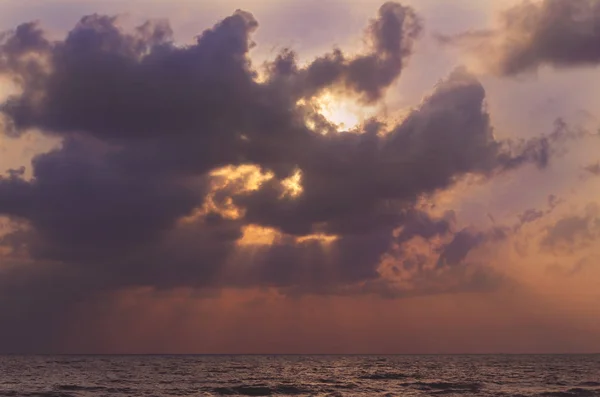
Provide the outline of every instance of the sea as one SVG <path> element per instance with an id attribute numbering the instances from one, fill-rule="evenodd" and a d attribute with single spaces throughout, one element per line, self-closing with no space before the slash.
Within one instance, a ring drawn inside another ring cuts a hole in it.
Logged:
<path id="1" fill-rule="evenodd" d="M 0 356 L 0 396 L 70 397 L 125 396 L 439 396 L 600 396 L 600 355 L 437 355 L 415 356 L 411 355 L 377 356 L 231 356 Z"/>

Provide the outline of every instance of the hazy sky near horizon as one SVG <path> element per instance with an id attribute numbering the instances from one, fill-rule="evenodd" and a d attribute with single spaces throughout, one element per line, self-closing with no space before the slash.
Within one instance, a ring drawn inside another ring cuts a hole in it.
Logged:
<path id="1" fill-rule="evenodd" d="M 0 352 L 199 353 L 367 353 L 600 352 L 600 52 L 600 1 L 592 0 L 407 0 L 396 2 L 313 0 L 225 0 L 221 1 L 163 0 L 0 0 L 0 65 L 0 337 Z"/>

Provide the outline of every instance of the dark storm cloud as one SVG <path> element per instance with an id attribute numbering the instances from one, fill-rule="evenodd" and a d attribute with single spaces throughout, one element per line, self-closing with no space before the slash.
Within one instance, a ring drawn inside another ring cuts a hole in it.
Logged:
<path id="1" fill-rule="evenodd" d="M 534 71 L 545 65 L 556 67 L 592 66 L 600 64 L 600 3 L 596 0 L 543 0 L 541 1 L 524 1 L 520 4 L 503 12 L 500 19 L 501 26 L 496 30 L 468 32 L 457 36 L 440 38 L 443 43 L 463 46 L 479 55 L 486 61 L 495 62 L 491 67 L 500 75 L 515 75 L 523 72 Z"/>
<path id="2" fill-rule="evenodd" d="M 20 77 L 28 80 L 31 85 L 35 78 L 43 73 L 39 60 L 27 58 L 27 55 L 34 55 L 47 54 L 50 50 L 51 46 L 48 40 L 44 36 L 44 32 L 37 22 L 31 22 L 20 25 L 16 28 L 14 32 L 7 32 L 0 34 L 1 50 L 3 55 L 0 59 L 0 69 L 3 73 L 10 72 L 13 77 Z"/>
<path id="3" fill-rule="evenodd" d="M 249 59 L 250 35 L 259 25 L 251 14 L 239 10 L 200 35 L 194 45 L 183 47 L 174 44 L 166 22 L 146 23 L 128 34 L 118 27 L 116 18 L 98 15 L 84 17 L 63 41 L 49 42 L 36 24 L 25 24 L 3 36 L 0 49 L 0 73 L 19 84 L 22 92 L 9 98 L 0 108 L 16 136 L 33 127 L 63 139 L 60 147 L 33 159 L 33 178 L 26 181 L 22 171 L 12 170 L 0 179 L 0 212 L 23 226 L 2 238 L 3 262 L 20 266 L 0 265 L 0 321 L 11 324 L 0 339 L 0 346 L 28 346 L 28 337 L 18 331 L 42 329 L 50 317 L 59 329 L 69 308 L 99 294 L 129 287 L 274 287 L 305 292 L 335 292 L 354 284 L 378 285 L 380 260 L 393 246 L 404 244 L 417 235 L 425 239 L 452 234 L 452 215 L 435 220 L 416 209 L 417 199 L 450 187 L 467 174 L 490 176 L 532 163 L 543 169 L 565 135 L 564 131 L 526 142 L 499 141 L 494 138 L 482 85 L 464 69 L 455 70 L 399 124 L 389 127 L 374 119 L 355 132 L 338 132 L 309 107 L 313 96 L 324 90 L 342 90 L 364 101 L 377 101 L 400 74 L 411 53 L 422 26 L 411 8 L 387 2 L 366 31 L 370 47 L 364 55 L 348 56 L 338 49 L 300 68 L 289 50 L 269 65 L 266 79 L 260 80 Z M 206 203 L 215 179 L 209 172 L 226 165 L 253 164 L 276 176 L 250 192 L 231 185 L 218 188 L 211 199 L 219 203 L 233 202 L 243 211 L 240 219 L 231 219 L 210 211 L 182 223 Z M 281 235 L 251 256 L 236 248 L 246 225 L 275 228 Z M 471 240 L 448 247 L 445 262 L 459 261 L 475 244 Z M 287 194 L 283 180 L 297 171 L 301 173 L 303 191 L 298 197 Z M 314 240 L 295 240 L 312 233 L 337 234 L 337 240 L 325 246 Z M 411 294 L 449 289 L 422 281 Z M 460 290 L 460 277 L 476 277 L 457 265 L 452 289 Z"/>
<path id="4" fill-rule="evenodd" d="M 291 289 L 294 293 L 324 291 L 337 292 L 335 285 L 344 285 L 379 278 L 377 269 L 383 255 L 389 252 L 393 246 L 401 245 L 416 237 L 427 239 L 452 233 L 453 216 L 449 214 L 439 219 L 433 218 L 422 212 L 414 210 L 405 211 L 393 219 L 395 223 L 374 222 L 361 232 L 354 230 L 341 234 L 337 240 L 325 246 L 316 240 L 293 243 L 290 239 L 278 242 L 264 252 L 264 256 L 257 255 L 254 264 L 260 271 L 256 273 L 264 280 L 268 280 L 269 285 L 274 285 Z M 403 229 L 397 235 L 392 232 L 401 224 Z M 282 268 L 281 263 L 289 264 Z"/>
<path id="5" fill-rule="evenodd" d="M 389 2 L 380 7 L 378 17 L 371 22 L 367 30 L 367 39 L 370 46 L 368 54 L 349 58 L 339 49 L 316 59 L 305 68 L 299 68 L 296 63 L 295 54 L 287 49 L 270 65 L 271 78 L 277 81 L 286 80 L 293 88 L 297 96 L 310 97 L 317 94 L 322 90 L 330 87 L 343 88 L 359 93 L 362 99 L 367 102 L 373 102 L 381 98 L 385 90 L 399 77 L 408 58 L 412 54 L 415 40 L 420 36 L 422 29 L 421 21 L 412 8 Z"/>
<path id="6" fill-rule="evenodd" d="M 322 232 L 334 234 L 364 232 L 385 225 L 398 225 L 402 219 L 400 211 L 419 197 L 449 187 L 458 177 L 471 173 L 489 175 L 532 163 L 541 168 L 546 166 L 556 143 L 566 139 L 571 133 L 562 128 L 545 137 L 523 142 L 500 142 L 494 139 L 493 132 L 484 104 L 485 92 L 481 84 L 463 69 L 459 69 L 438 84 L 434 92 L 428 97 L 399 124 L 388 131 L 382 131 L 381 125 L 366 129 L 364 133 L 344 132 L 315 137 L 317 143 L 309 156 L 300 159 L 299 167 L 302 171 L 303 194 L 299 197 L 281 197 L 285 188 L 280 181 L 274 180 L 262 186 L 258 191 L 245 193 L 234 198 L 237 204 L 247 209 L 246 217 L 251 222 L 280 229 L 291 234 L 305 234 L 313 232 Z"/>
<path id="7" fill-rule="evenodd" d="M 33 180 L 29 182 L 13 176 L 0 180 L 0 203 L 4 214 L 29 221 L 32 226 L 30 248 L 34 256 L 48 259 L 71 260 L 101 260 L 121 255 L 141 244 L 152 243 L 163 231 L 172 227 L 175 220 L 188 213 L 202 202 L 205 193 L 202 182 L 190 187 L 177 178 L 151 178 L 147 175 L 123 172 L 111 159 L 110 149 L 106 149 L 96 142 L 72 137 L 64 140 L 61 148 L 37 157 L 33 161 Z"/>

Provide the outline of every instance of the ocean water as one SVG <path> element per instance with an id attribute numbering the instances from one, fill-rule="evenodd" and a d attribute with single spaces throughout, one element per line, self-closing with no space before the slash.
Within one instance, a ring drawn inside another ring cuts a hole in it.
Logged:
<path id="1" fill-rule="evenodd" d="M 231 395 L 254 396 L 434 396 L 600 396 L 600 355 L 509 356 L 501 355 L 483 356 L 27 356 L 0 356 L 0 396 L 76 397 L 93 396 L 226 396 Z"/>

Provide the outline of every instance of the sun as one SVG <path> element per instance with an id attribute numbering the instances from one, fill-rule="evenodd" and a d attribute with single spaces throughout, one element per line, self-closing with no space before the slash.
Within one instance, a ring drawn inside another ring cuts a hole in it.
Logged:
<path id="1" fill-rule="evenodd" d="M 327 93 L 316 99 L 316 104 L 320 112 L 326 119 L 335 124 L 340 128 L 345 129 L 352 129 L 358 126 L 361 121 L 359 115 L 352 111 L 350 104 L 338 98 L 335 98 L 331 93 Z"/>
<path id="2" fill-rule="evenodd" d="M 376 115 L 378 109 L 374 106 L 368 106 L 359 104 L 356 100 L 341 96 L 337 96 L 329 92 L 327 92 L 315 99 L 315 104 L 320 114 L 324 116 L 329 121 L 337 126 L 341 130 L 351 130 L 357 128 L 367 119 Z"/>

